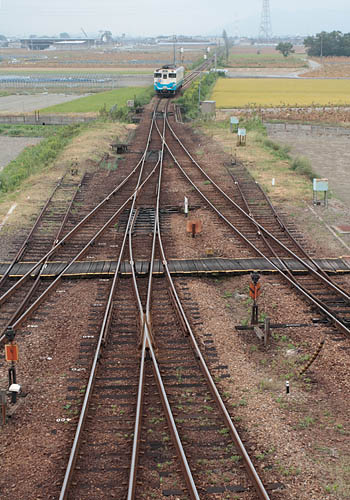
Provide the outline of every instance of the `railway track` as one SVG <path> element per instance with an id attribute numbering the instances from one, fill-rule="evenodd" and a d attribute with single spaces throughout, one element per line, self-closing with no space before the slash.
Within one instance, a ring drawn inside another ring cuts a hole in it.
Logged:
<path id="1" fill-rule="evenodd" d="M 88 259 L 105 258 L 113 257 L 114 252 L 109 249 L 117 246 L 120 237 L 117 233 L 115 225 L 120 214 L 129 206 L 132 199 L 140 169 L 146 172 L 145 177 L 151 176 L 155 165 L 153 157 L 149 160 L 146 155 L 150 139 L 149 133 L 145 151 L 136 165 L 118 186 L 111 191 L 95 206 L 89 211 L 84 207 L 83 215 L 79 218 L 74 211 L 74 202 L 81 203 L 76 191 L 64 217 L 64 222 L 54 236 L 51 249 L 38 260 L 25 275 L 13 284 L 5 275 L 3 281 L 5 288 L 0 298 L 2 313 L 0 320 L 0 343 L 5 341 L 7 328 L 17 328 L 32 314 L 54 289 L 76 261 L 84 257 Z M 40 278 L 48 259 L 53 257 L 57 260 L 65 263 L 64 267 L 52 283 L 44 282 Z M 38 220 L 42 221 L 42 213 Z M 9 267 L 8 271 L 13 266 L 14 262 Z M 39 226 L 35 224 L 35 229 Z"/>
<path id="2" fill-rule="evenodd" d="M 277 236 L 260 223 L 256 215 L 257 208 L 249 204 L 237 180 L 235 197 L 239 197 L 239 204 L 233 198 L 226 194 L 202 168 L 189 152 L 176 134 L 168 118 L 167 122 L 168 128 L 166 139 L 166 147 L 174 162 L 183 175 L 210 208 L 216 213 L 220 220 L 225 222 L 254 254 L 264 258 L 295 288 L 325 317 L 346 335 L 350 335 L 350 295 L 329 278 L 306 253 L 291 234 L 273 213 L 273 217 L 276 222 L 274 226 L 274 233 L 277 225 Z M 273 258 L 292 257 L 301 262 L 307 267 L 309 274 L 305 277 L 294 277 L 280 259 L 281 270 L 270 260 Z M 270 205 L 265 198 L 264 209 Z M 282 231 L 283 238 L 279 239 Z"/>
<path id="3" fill-rule="evenodd" d="M 167 269 L 166 257 L 161 238 L 159 215 L 162 182 L 164 143 L 160 155 L 157 189 L 152 189 L 155 216 L 152 233 L 147 235 L 133 232 L 138 207 L 150 202 L 149 192 L 141 192 L 133 201 L 118 260 L 118 266 L 127 253 L 134 277 L 126 283 L 120 283 L 117 269 L 109 297 L 79 420 L 59 499 L 78 498 L 84 495 L 104 498 L 102 490 L 109 488 L 111 497 L 132 499 L 157 494 L 185 495 L 192 499 L 214 498 L 217 481 L 227 491 L 244 492 L 244 498 L 269 498 L 225 407 L 200 351 L 169 272 L 166 279 L 153 279 L 152 267 L 156 257 L 161 258 Z M 148 280 L 136 276 L 134 260 L 148 256 L 151 268 Z M 152 480 L 152 473 L 158 468 L 166 479 L 166 487 Z M 105 440 L 106 419 L 109 432 L 116 436 L 110 443 Z M 102 428 L 94 429 L 90 424 L 98 417 L 102 422 Z M 98 450 L 94 455 L 93 467 L 89 466 L 92 448 Z M 155 439 L 157 443 L 157 453 L 150 456 Z M 206 434 L 205 444 L 200 442 L 204 430 Z M 118 366 L 118 378 L 111 375 Z M 124 340 L 120 349 L 114 346 L 120 346 L 120 333 Z M 103 351 L 103 361 L 96 365 Z M 89 414 L 90 400 L 93 414 Z M 129 452 L 132 441 L 131 463 Z M 166 115 L 164 112 L 163 136 Z M 121 425 L 121 415 L 125 416 Z"/>
<path id="4" fill-rule="evenodd" d="M 347 313 L 339 313 L 339 309 L 349 304 L 348 295 L 330 280 L 302 250 L 272 208 L 267 198 L 260 194 L 259 203 L 251 203 L 257 198 L 243 172 L 235 171 L 233 180 L 234 194 L 227 196 L 192 158 L 178 139 L 168 114 L 169 102 L 158 102 L 151 117 L 145 148 L 139 161 L 119 185 L 93 207 L 86 203 L 89 192 L 72 191 L 68 207 L 50 238 L 51 246 L 39 259 L 24 279 L 7 289 L 0 298 L 4 319 L 2 341 L 7 327 L 18 329 L 49 295 L 76 260 L 81 258 L 118 257 L 115 273 L 107 295 L 104 291 L 99 306 L 105 308 L 98 331 L 87 338 L 92 361 L 90 374 L 85 380 L 83 375 L 78 379 L 86 386 L 71 450 L 67 455 L 67 463 L 59 495 L 60 500 L 80 498 L 160 498 L 165 495 L 171 498 L 213 499 L 220 495 L 237 495 L 245 499 L 268 499 L 269 495 L 250 458 L 217 389 L 196 339 L 196 332 L 187 316 L 168 268 L 167 256 L 171 251 L 171 235 L 163 236 L 160 217 L 161 208 L 167 198 L 164 165 L 175 164 L 202 200 L 255 254 L 267 258 L 294 255 L 308 265 L 313 280 L 312 293 L 307 290 L 309 277 L 301 283 L 282 268 L 282 276 L 309 299 L 331 321 L 348 334 Z M 66 263 L 64 271 L 50 284 L 42 283 L 40 272 L 52 256 Z M 147 260 L 151 264 L 148 278 L 137 276 L 135 260 Z M 133 275 L 131 279 L 120 279 L 119 271 L 122 260 L 129 260 Z M 155 260 L 162 260 L 166 277 L 154 278 L 152 271 Z M 331 290 L 333 300 L 322 302 L 324 289 Z M 269 210 L 273 215 L 275 225 L 267 225 Z M 34 273 L 39 286 L 32 293 Z M 273 498 L 284 498 L 277 491 Z M 33 256 L 38 245 L 33 243 Z M 4 308 L 11 303 L 14 310 Z M 322 290 L 316 290 L 321 282 Z M 75 202 L 77 210 L 72 212 Z"/>

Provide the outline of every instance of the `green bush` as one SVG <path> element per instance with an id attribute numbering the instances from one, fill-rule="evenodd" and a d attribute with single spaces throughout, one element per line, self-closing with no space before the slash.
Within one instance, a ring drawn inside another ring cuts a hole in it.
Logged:
<path id="1" fill-rule="evenodd" d="M 260 116 L 253 114 L 240 120 L 239 126 L 240 128 L 244 128 L 248 131 L 256 131 L 261 133 L 261 135 L 265 136 L 267 135 L 266 128 Z"/>
<path id="2" fill-rule="evenodd" d="M 21 134 L 21 130 L 20 130 L 16 128 L 13 129 L 8 131 L 8 135 L 11 136 L 20 136 Z"/>
<path id="3" fill-rule="evenodd" d="M 87 126 L 75 124 L 63 127 L 61 127 L 57 133 L 43 140 L 38 145 L 26 147 L 15 160 L 11 161 L 0 173 L 0 193 L 12 192 L 19 187 L 21 183 L 31 175 L 39 172 L 52 163 L 63 149 L 70 141 L 74 137 L 79 134 L 82 129 Z"/>
<path id="4" fill-rule="evenodd" d="M 209 72 L 203 77 L 194 81 L 188 89 L 184 91 L 183 95 L 176 102 L 181 108 L 184 116 L 188 119 L 194 119 L 198 116 L 199 112 L 199 101 L 204 100 L 208 97 L 212 89 L 212 88 L 218 77 L 218 74 L 214 72 Z"/>
<path id="5" fill-rule="evenodd" d="M 118 106 L 114 105 L 109 110 L 105 104 L 99 111 L 100 116 L 105 120 L 117 121 L 126 122 L 130 122 L 131 114 L 137 109 L 141 107 L 150 102 L 150 101 L 154 96 L 154 91 L 153 87 L 149 87 L 139 94 L 134 96 L 134 108 L 129 108 L 126 106 Z"/>

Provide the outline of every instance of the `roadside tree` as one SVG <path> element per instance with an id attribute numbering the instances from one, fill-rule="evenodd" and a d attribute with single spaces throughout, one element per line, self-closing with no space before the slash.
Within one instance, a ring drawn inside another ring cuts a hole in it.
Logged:
<path id="1" fill-rule="evenodd" d="M 284 57 L 288 57 L 290 54 L 295 52 L 295 50 L 293 48 L 293 44 L 289 42 L 281 42 L 276 46 L 276 50 L 280 52 Z"/>

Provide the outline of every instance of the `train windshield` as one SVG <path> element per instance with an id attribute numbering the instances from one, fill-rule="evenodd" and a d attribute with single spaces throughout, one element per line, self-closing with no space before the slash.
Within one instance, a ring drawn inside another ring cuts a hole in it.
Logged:
<path id="1" fill-rule="evenodd" d="M 158 72 L 154 73 L 154 78 L 161 78 L 162 77 L 161 73 L 156 73 Z"/>
<path id="2" fill-rule="evenodd" d="M 176 78 L 176 73 L 169 73 L 169 78 Z"/>

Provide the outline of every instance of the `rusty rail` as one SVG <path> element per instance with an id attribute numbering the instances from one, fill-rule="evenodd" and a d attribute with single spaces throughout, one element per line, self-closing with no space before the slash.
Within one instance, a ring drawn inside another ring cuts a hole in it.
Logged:
<path id="1" fill-rule="evenodd" d="M 93 361 L 86 390 L 84 396 L 84 400 L 82 406 L 76 431 L 60 493 L 59 500 L 66 500 L 69 491 L 79 450 L 82 433 L 89 408 L 89 404 L 93 389 L 102 348 L 107 343 L 108 333 L 113 307 L 113 300 L 117 287 L 119 276 L 119 272 L 123 255 L 124 255 L 129 229 L 133 219 L 133 208 L 139 192 L 142 187 L 153 174 L 158 166 L 159 161 L 146 179 L 141 184 L 141 179 L 147 151 L 150 140 L 153 125 L 155 117 L 154 113 L 148 137 L 146 148 L 143 157 L 141 169 L 136 188 L 132 196 L 132 204 L 123 239 L 113 280 L 109 294 L 102 324 L 100 331 Z"/>
<path id="2" fill-rule="evenodd" d="M 23 277 L 19 280 L 5 293 L 0 298 L 0 305 L 6 301 L 22 284 L 25 281 L 38 273 L 38 268 L 47 260 L 78 231 L 89 220 L 122 188 L 138 170 L 144 159 L 145 152 L 130 174 L 115 188 L 91 211 L 64 237 L 56 243 L 54 247 L 48 252 L 37 262 L 29 270 Z"/>
<path id="3" fill-rule="evenodd" d="M 148 351 L 152 361 L 152 367 L 166 417 L 183 472 L 191 500 L 199 500 L 199 496 L 193 478 L 178 432 L 161 376 L 153 346 L 153 339 L 150 325 L 151 323 L 150 317 L 153 270 L 155 254 L 155 250 L 159 221 L 159 214 L 160 192 L 162 174 L 164 150 L 165 116 L 164 112 L 163 132 L 162 137 L 162 149 L 160 153 L 160 164 L 157 191 L 156 212 L 153 231 L 150 271 L 147 290 L 146 309 L 146 313 L 144 313 L 138 289 L 137 281 L 132 251 L 132 236 L 130 232 L 130 259 L 134 289 L 137 299 L 140 317 L 140 323 L 142 326 L 142 343 L 139 380 L 133 443 L 127 500 L 134 500 L 135 498 L 139 444 L 141 434 L 142 412 L 142 408 L 144 389 L 144 375 L 145 359 Z M 169 106 L 167 101 L 166 108 Z"/>
<path id="4" fill-rule="evenodd" d="M 211 393 L 221 411 L 227 426 L 230 430 L 231 436 L 244 462 L 245 467 L 260 500 L 269 500 L 269 497 L 256 471 L 244 446 L 218 391 L 200 350 L 189 322 L 183 308 L 170 273 L 164 249 L 161 238 L 160 226 L 159 221 L 159 216 L 156 217 L 158 239 L 162 261 L 169 286 L 174 307 L 185 331 L 189 336 L 195 355 L 199 362 L 203 374 L 207 381 Z M 174 160 L 176 159 L 171 152 L 163 136 L 163 143 Z"/>
<path id="5" fill-rule="evenodd" d="M 14 324 L 16 320 L 20 317 L 31 298 L 37 289 L 40 283 L 41 278 L 48 260 L 46 260 L 41 266 L 41 268 L 36 278 L 34 283 L 22 301 L 19 307 L 14 313 L 8 322 L 3 330 L 1 335 L 4 336 L 8 327 Z M 64 217 L 55 237 L 53 241 L 52 248 L 56 245 L 60 238 L 66 221 L 68 217 L 73 204 L 85 177 L 85 173 L 75 192 L 67 209 Z M 0 342 L 2 337 L 0 335 Z"/>
<path id="6" fill-rule="evenodd" d="M 6 280 L 11 270 L 15 264 L 19 261 L 25 250 L 35 230 L 38 226 L 48 206 L 51 201 L 57 190 L 61 185 L 64 178 L 66 174 L 64 174 L 58 182 L 54 188 L 51 194 L 45 203 L 38 216 L 30 231 L 25 240 L 10 264 L 3 275 L 0 280 L 0 288 Z"/>

